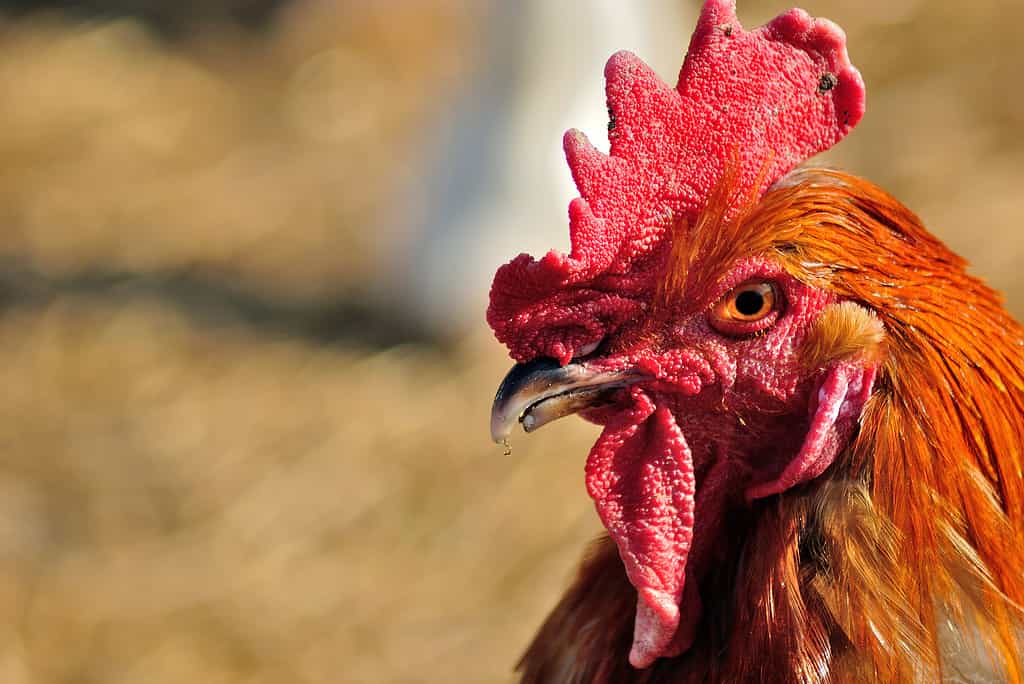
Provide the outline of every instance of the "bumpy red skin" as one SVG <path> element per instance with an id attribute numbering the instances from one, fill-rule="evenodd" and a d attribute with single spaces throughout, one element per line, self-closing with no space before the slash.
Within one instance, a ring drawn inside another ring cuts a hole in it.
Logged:
<path id="1" fill-rule="evenodd" d="M 616 53 L 606 67 L 611 142 L 610 157 L 600 153 L 576 130 L 565 134 L 565 153 L 582 196 L 569 206 L 571 251 L 568 256 L 551 251 L 539 261 L 522 254 L 496 273 L 487 318 L 496 335 L 518 362 L 546 356 L 567 364 L 581 347 L 604 339 L 605 356 L 585 363 L 598 369 L 638 369 L 652 379 L 621 393 L 619 405 L 586 414 L 605 428 L 587 461 L 587 486 L 603 522 L 617 544 L 629 578 L 639 593 L 631 664 L 641 668 L 688 648 L 701 613 L 698 583 L 714 560 L 723 511 L 732 500 L 766 495 L 818 475 L 852 434 L 874 375 L 854 363 L 807 374 L 794 355 L 814 319 L 832 302 L 831 295 L 798 283 L 770 261 L 756 258 L 740 264 L 716 264 L 725 274 L 712 292 L 683 292 L 678 306 L 651 312 L 650 303 L 664 272 L 668 229 L 683 220 L 692 227 L 729 164 L 737 171 L 726 216 L 808 157 L 833 145 L 857 123 L 864 111 L 864 85 L 845 53 L 845 37 L 837 26 L 794 9 L 753 32 L 744 31 L 735 17 L 734 0 L 706 0 L 676 88 L 670 88 L 631 53 Z M 761 336 L 727 337 L 710 327 L 706 310 L 732 287 L 753 277 L 772 279 L 783 289 L 784 315 Z"/>

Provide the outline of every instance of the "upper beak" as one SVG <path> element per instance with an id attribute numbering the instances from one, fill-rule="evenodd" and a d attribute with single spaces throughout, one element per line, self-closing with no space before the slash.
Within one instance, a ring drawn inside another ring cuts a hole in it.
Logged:
<path id="1" fill-rule="evenodd" d="M 644 376 L 634 371 L 601 371 L 589 368 L 586 362 L 574 362 L 562 367 L 553 359 L 542 358 L 523 364 L 516 364 L 508 373 L 499 387 L 492 406 L 491 423 L 491 438 L 498 443 L 505 443 L 518 421 L 527 433 L 557 419 L 590 408 L 606 404 L 612 391 L 643 380 Z"/>

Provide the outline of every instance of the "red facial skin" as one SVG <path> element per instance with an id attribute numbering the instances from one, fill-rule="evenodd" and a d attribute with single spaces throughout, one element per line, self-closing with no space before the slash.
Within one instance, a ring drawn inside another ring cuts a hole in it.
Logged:
<path id="1" fill-rule="evenodd" d="M 646 668 L 657 657 L 674 655 L 687 649 L 702 608 L 695 589 L 707 570 L 727 507 L 741 505 L 748 488 L 773 481 L 798 453 L 811 424 L 823 371 L 802 369 L 796 354 L 808 330 L 824 308 L 835 301 L 833 295 L 795 280 L 770 260 L 753 258 L 737 263 L 712 292 L 660 314 L 660 321 L 640 319 L 616 330 L 604 343 L 607 353 L 584 364 L 596 370 L 639 370 L 652 379 L 620 393 L 619 404 L 587 412 L 586 418 L 606 427 L 587 461 L 587 487 L 608 530 L 617 541 L 629 577 L 641 593 L 632 663 Z M 774 282 L 779 291 L 778 315 L 767 329 L 752 335 L 733 336 L 720 333 L 709 322 L 709 308 L 735 286 L 751 280 Z M 685 587 L 693 587 L 679 608 Z M 839 430 L 850 436 L 852 424 Z"/>

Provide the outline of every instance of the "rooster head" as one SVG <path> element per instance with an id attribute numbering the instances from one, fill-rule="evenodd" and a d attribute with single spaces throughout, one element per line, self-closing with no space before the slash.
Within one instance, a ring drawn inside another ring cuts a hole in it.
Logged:
<path id="1" fill-rule="evenodd" d="M 586 485 L 638 595 L 630 663 L 639 668 L 688 649 L 702 612 L 699 584 L 715 564 L 730 511 L 819 477 L 851 440 L 875 379 L 883 325 L 872 313 L 828 287 L 796 274 L 783 249 L 759 249 L 752 218 L 767 189 L 786 184 L 794 167 L 836 143 L 860 120 L 864 110 L 864 84 L 847 57 L 844 33 L 835 25 L 794 9 L 753 31 L 745 31 L 736 19 L 734 0 L 706 0 L 676 86 L 668 86 L 633 54 L 616 53 L 606 65 L 610 154 L 599 153 L 578 130 L 565 134 L 564 149 L 581 196 L 569 205 L 571 253 L 550 252 L 539 260 L 522 254 L 498 270 L 492 288 L 487 321 L 518 363 L 501 384 L 492 410 L 493 439 L 506 441 L 517 421 L 528 431 L 575 412 L 604 428 L 586 464 Z"/>

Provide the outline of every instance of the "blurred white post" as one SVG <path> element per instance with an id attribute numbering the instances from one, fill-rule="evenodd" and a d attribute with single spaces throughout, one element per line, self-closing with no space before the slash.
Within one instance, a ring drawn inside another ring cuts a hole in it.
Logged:
<path id="1" fill-rule="evenodd" d="M 669 83 L 675 83 L 696 14 L 695 2 L 682 0 L 652 0 L 628 4 L 619 0 L 527 0 L 515 3 L 492 0 L 488 20 L 487 55 L 443 121 L 429 122 L 439 127 L 420 177 L 427 179 L 423 225 L 407 226 L 415 241 L 408 253 L 390 265 L 396 271 L 384 280 L 399 284 L 388 298 L 400 314 L 440 337 L 452 338 L 482 324 L 488 289 L 496 267 L 523 251 L 539 256 L 553 248 L 568 250 L 567 204 L 577 195 L 561 150 L 561 136 L 567 128 L 581 128 L 599 148 L 607 149 L 607 124 L 603 72 L 606 59 L 623 48 L 637 53 Z"/>

